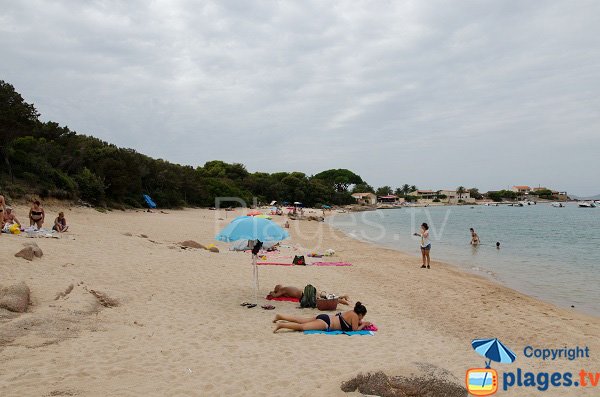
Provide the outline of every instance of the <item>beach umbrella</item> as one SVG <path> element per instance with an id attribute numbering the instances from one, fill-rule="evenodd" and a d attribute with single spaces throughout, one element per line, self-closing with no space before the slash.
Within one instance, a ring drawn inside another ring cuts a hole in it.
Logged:
<path id="1" fill-rule="evenodd" d="M 289 237 L 289 233 L 275 223 L 268 219 L 250 216 L 240 216 L 231 221 L 215 238 L 219 241 L 228 242 L 232 242 L 240 240 L 248 240 L 252 241 L 251 246 L 255 246 L 258 242 L 274 242 L 283 240 Z M 258 290 L 259 286 L 258 281 L 257 254 L 253 249 L 252 257 L 253 275 L 255 299 L 255 303 L 258 304 Z"/>
<path id="2" fill-rule="evenodd" d="M 490 368 L 491 361 L 502 363 L 513 363 L 516 359 L 516 354 L 513 352 L 496 338 L 491 338 L 489 339 L 476 339 L 472 341 L 472 346 L 475 351 L 482 356 L 488 359 L 486 363 L 486 368 Z M 485 385 L 487 375 L 487 371 L 483 379 L 482 386 Z"/>

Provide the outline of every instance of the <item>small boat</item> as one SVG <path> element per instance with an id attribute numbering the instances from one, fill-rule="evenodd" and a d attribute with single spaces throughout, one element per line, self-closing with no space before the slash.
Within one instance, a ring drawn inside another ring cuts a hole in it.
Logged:
<path id="1" fill-rule="evenodd" d="M 595 208 L 596 206 L 597 205 L 593 202 L 581 202 L 577 205 L 581 208 Z"/>
<path id="2" fill-rule="evenodd" d="M 552 202 L 552 207 L 561 208 L 565 207 L 566 206 L 561 203 L 555 202 L 553 204 Z"/>

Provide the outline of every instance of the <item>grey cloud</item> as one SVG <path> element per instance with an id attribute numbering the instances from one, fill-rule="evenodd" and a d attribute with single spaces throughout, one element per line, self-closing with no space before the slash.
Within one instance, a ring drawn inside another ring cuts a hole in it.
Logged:
<path id="1" fill-rule="evenodd" d="M 590 1 L 354 2 L 231 1 L 83 2 L 0 1 L 4 13 L 0 18 L 1 78 L 10 82 L 48 118 L 79 131 L 171 161 L 195 165 L 214 159 L 243 162 L 252 171 L 300 170 L 310 174 L 329 168 L 350 167 L 374 185 L 412 183 L 425 187 L 479 186 L 483 190 L 519 183 L 543 184 L 584 194 L 598 194 L 600 173 L 594 159 L 600 148 L 599 121 L 600 32 L 596 22 L 600 4 Z"/>

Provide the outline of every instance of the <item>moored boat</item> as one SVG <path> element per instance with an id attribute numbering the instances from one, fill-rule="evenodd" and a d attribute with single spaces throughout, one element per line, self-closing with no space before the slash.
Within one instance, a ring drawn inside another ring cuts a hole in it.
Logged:
<path id="1" fill-rule="evenodd" d="M 579 202 L 578 206 L 581 208 L 595 208 L 596 206 L 596 204 L 592 201 L 588 201 L 590 202 Z"/>

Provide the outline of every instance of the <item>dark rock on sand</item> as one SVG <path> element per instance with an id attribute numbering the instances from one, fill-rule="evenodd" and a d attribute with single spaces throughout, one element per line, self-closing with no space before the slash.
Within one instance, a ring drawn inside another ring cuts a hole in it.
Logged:
<path id="1" fill-rule="evenodd" d="M 25 283 L 21 282 L 21 283 L 9 286 L 4 288 L 0 288 L 0 307 L 13 312 L 21 313 L 26 312 L 30 301 L 30 289 Z"/>
<path id="2" fill-rule="evenodd" d="M 357 390 L 362 394 L 379 396 L 384 397 L 404 397 L 408 396 L 419 397 L 468 397 L 467 389 L 457 384 L 442 378 L 433 376 L 407 377 L 390 377 L 382 372 L 377 372 L 373 374 L 370 373 L 365 375 L 361 374 L 341 385 L 341 390 L 345 392 L 353 392 Z"/>
<path id="3" fill-rule="evenodd" d="M 203 245 L 195 241 L 191 240 L 185 240 L 187 241 L 180 242 L 179 245 L 181 245 L 183 247 L 192 248 L 205 249 L 207 248 Z"/>
<path id="4" fill-rule="evenodd" d="M 13 256 L 18 257 L 20 257 L 27 260 L 32 261 L 35 255 L 34 256 L 33 248 L 30 246 L 29 246 L 22 249 Z"/>
<path id="5" fill-rule="evenodd" d="M 20 257 L 30 261 L 32 261 L 34 257 L 36 257 L 40 258 L 43 256 L 43 252 L 35 242 L 30 242 L 32 243 L 26 243 L 24 248 L 15 254 L 15 257 Z"/>

